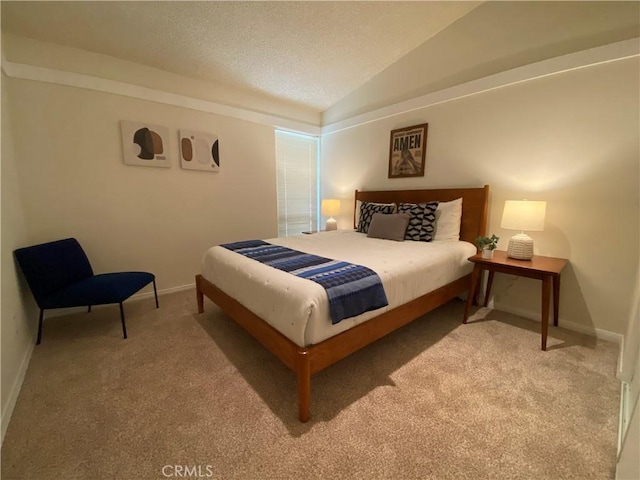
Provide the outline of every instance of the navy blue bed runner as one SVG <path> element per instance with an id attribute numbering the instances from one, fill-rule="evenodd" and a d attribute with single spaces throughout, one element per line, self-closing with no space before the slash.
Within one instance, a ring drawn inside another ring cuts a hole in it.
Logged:
<path id="1" fill-rule="evenodd" d="M 335 324 L 344 319 L 386 306 L 388 303 L 381 280 L 373 270 L 363 266 L 326 258 L 267 243 L 261 240 L 250 240 L 220 245 L 223 247 L 249 258 L 299 277 L 311 280 L 319 284 L 325 288 L 329 300 L 332 323 Z"/>

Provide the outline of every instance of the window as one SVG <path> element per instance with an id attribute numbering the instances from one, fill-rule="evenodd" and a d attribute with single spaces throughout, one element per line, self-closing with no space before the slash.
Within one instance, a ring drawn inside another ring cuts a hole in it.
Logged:
<path id="1" fill-rule="evenodd" d="M 304 231 L 317 230 L 319 218 L 318 205 L 319 180 L 318 165 L 319 142 L 317 137 L 276 130 L 277 207 L 278 211 L 278 236 L 281 237 L 300 234 Z"/>

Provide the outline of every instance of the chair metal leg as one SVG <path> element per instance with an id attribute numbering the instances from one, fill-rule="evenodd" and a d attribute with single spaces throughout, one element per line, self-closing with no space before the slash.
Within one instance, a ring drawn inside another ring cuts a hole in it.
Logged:
<path id="1" fill-rule="evenodd" d="M 155 298 L 156 308 L 159 308 L 158 298 L 156 284 L 155 278 L 154 277 L 153 284 Z"/>
<path id="2" fill-rule="evenodd" d="M 123 306 L 122 302 L 119 303 L 121 320 L 122 324 L 123 336 L 124 339 L 127 339 L 127 335 L 126 328 L 124 312 Z"/>
<path id="3" fill-rule="evenodd" d="M 37 338 L 36 345 L 39 345 L 41 342 L 43 323 L 44 309 L 40 309 L 39 320 Z"/>
<path id="4" fill-rule="evenodd" d="M 88 305 L 88 309 L 87 312 L 90 313 L 91 311 L 92 306 L 90 305 Z"/>

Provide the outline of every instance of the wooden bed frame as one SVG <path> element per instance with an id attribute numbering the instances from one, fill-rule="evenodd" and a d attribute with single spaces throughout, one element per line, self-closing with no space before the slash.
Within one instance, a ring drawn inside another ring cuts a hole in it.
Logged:
<path id="1" fill-rule="evenodd" d="M 446 285 L 317 344 L 306 347 L 300 347 L 198 273 L 196 277 L 196 289 L 198 312 L 203 313 L 205 295 L 276 356 L 296 374 L 299 411 L 299 420 L 306 423 L 309 418 L 311 395 L 310 391 L 311 375 L 316 373 L 427 313 L 469 289 L 471 274 L 467 275 Z M 460 239 L 473 243 L 477 237 L 485 235 L 489 190 L 489 185 L 479 188 L 382 191 L 355 191 L 355 200 L 384 203 L 399 202 L 416 203 L 435 200 L 448 201 L 463 197 L 463 207 Z"/>

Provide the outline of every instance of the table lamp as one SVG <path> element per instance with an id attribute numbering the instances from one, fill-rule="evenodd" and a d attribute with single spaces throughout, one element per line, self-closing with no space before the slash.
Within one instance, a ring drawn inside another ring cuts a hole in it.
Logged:
<path id="1" fill-rule="evenodd" d="M 321 205 L 321 214 L 324 216 L 330 216 L 326 223 L 326 230 L 329 231 L 333 230 L 337 230 L 337 221 L 332 216 L 340 214 L 340 199 L 323 199 Z"/>
<path id="2" fill-rule="evenodd" d="M 534 256 L 533 249 L 533 240 L 523 231 L 544 231 L 544 225 L 546 206 L 546 201 L 531 201 L 525 200 L 521 201 L 509 200 L 505 202 L 501 226 L 505 229 L 520 230 L 520 233 L 515 235 L 510 239 L 507 253 L 508 257 L 521 260 L 529 260 Z"/>

